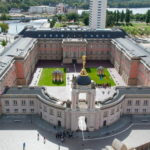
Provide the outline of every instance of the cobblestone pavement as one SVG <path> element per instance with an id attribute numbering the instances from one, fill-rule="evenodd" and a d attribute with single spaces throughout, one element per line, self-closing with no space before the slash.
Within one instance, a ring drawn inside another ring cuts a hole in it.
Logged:
<path id="1" fill-rule="evenodd" d="M 106 146 L 107 145 L 111 145 L 112 142 L 114 138 L 118 138 L 119 139 L 131 147 L 140 144 L 150 141 L 150 123 L 150 116 L 135 116 L 133 117 L 125 116 L 120 120 L 116 123 L 108 127 L 99 130 L 95 132 L 86 132 L 84 133 L 85 137 L 85 141 L 82 140 L 82 136 L 81 132 L 75 132 L 73 138 L 66 138 L 64 143 L 61 143 L 60 139 L 56 139 L 55 137 L 55 133 L 58 132 L 65 130 L 61 128 L 57 128 L 55 129 L 54 127 L 35 115 L 25 116 L 18 115 L 16 116 L 9 115 L 7 116 L 3 116 L 0 120 L 0 150 L 22 150 L 23 148 L 23 144 L 25 141 L 26 146 L 25 150 L 88 150 L 86 149 L 93 150 L 100 150 Z M 122 131 L 127 128 L 130 124 L 131 123 L 139 123 L 139 125 L 134 125 L 123 132 L 119 133 L 121 131 Z M 103 139 L 100 138 L 105 136 L 109 136 L 107 138 Z M 39 141 L 37 137 L 38 132 L 40 134 L 39 139 Z M 44 142 L 44 136 L 46 139 L 45 145 Z M 122 125 L 127 122 L 127 124 L 123 126 Z M 115 133 L 117 135 L 113 136 L 111 136 Z M 144 122 L 147 121 L 147 123 Z"/>

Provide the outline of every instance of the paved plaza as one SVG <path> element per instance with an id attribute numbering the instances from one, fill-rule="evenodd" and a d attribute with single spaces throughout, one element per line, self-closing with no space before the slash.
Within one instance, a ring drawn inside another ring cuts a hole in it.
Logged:
<path id="1" fill-rule="evenodd" d="M 1 117 L 0 122 L 0 150 L 23 150 L 23 143 L 25 143 L 25 150 L 88 150 L 99 150 L 103 149 L 107 145 L 111 145 L 114 138 L 117 138 L 130 147 L 138 146 L 138 145 L 146 143 L 150 141 L 150 116 L 146 117 L 147 116 L 134 117 L 130 117 L 126 116 L 117 123 L 107 128 L 101 129 L 95 132 L 89 132 L 85 133 L 85 140 L 83 141 L 81 132 L 75 132 L 72 138 L 65 138 L 64 143 L 61 143 L 60 139 L 56 139 L 55 135 L 56 133 L 65 130 L 56 127 L 56 129 L 43 120 L 36 116 L 20 116 L 22 115 L 14 116 L 9 115 Z M 120 128 L 121 131 L 117 130 L 114 133 L 114 128 Z M 146 123 L 142 123 L 143 119 L 149 121 Z M 127 122 L 124 128 L 122 125 Z M 46 140 L 44 145 L 44 136 Z M 38 138 L 38 132 L 39 134 L 39 141 Z M 103 132 L 103 136 L 101 135 Z M 32 123 L 31 121 L 32 118 Z M 132 118 L 132 123 L 131 121 Z M 105 136 L 104 134 L 105 131 Z M 98 136 L 99 133 L 99 138 Z"/>

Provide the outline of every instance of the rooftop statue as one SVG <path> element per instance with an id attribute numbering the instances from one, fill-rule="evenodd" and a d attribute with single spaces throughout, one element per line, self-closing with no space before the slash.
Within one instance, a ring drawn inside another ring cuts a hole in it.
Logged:
<path id="1" fill-rule="evenodd" d="M 83 54 L 82 59 L 83 67 L 80 73 L 80 76 L 88 76 L 88 74 L 85 68 L 86 62 L 86 56 L 84 55 Z"/>

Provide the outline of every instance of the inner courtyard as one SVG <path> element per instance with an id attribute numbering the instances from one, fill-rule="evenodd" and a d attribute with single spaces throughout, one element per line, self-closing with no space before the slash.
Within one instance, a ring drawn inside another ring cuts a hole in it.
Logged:
<path id="1" fill-rule="evenodd" d="M 35 72 L 31 81 L 30 86 L 44 86 L 47 90 L 47 91 L 50 95 L 55 97 L 64 101 L 67 100 L 71 100 L 71 93 L 70 95 L 71 90 L 71 86 L 73 78 L 74 77 L 79 75 L 82 67 L 82 64 L 62 64 L 62 62 L 60 61 L 39 61 L 36 66 Z M 126 84 L 113 66 L 109 61 L 88 61 L 86 65 L 87 71 L 88 74 L 91 79 L 92 80 L 96 83 L 97 87 L 98 88 L 96 88 L 100 97 L 106 98 L 114 92 L 113 88 L 115 85 L 120 86 L 126 86 Z M 64 74 L 65 72 L 64 78 L 64 82 L 60 83 L 54 83 L 52 80 L 52 72 L 58 69 L 63 70 Z M 97 69 L 99 66 L 103 66 L 107 75 L 107 77 L 104 77 L 102 80 L 97 73 Z M 85 100 L 85 96 L 81 96 L 81 100 Z M 44 73 L 44 75 L 41 74 Z"/>
<path id="2" fill-rule="evenodd" d="M 69 79 L 71 80 L 73 78 L 70 78 L 70 74 L 74 75 L 78 75 L 82 67 L 82 64 L 64 64 L 58 61 L 39 61 L 36 66 L 35 72 L 32 77 L 30 85 L 33 86 L 66 86 L 66 84 Z M 113 86 L 118 85 L 122 86 L 126 85 L 122 78 L 117 72 L 113 66 L 109 61 L 89 61 L 88 60 L 86 69 L 90 78 L 99 86 L 106 86 L 104 85 Z M 61 83 L 54 83 L 52 80 L 53 72 L 59 70 L 57 71 L 62 71 L 64 74 L 64 78 L 63 76 L 64 81 Z M 98 76 L 98 69 L 99 67 L 103 67 L 104 71 L 104 72 L 102 79 L 99 74 Z"/>

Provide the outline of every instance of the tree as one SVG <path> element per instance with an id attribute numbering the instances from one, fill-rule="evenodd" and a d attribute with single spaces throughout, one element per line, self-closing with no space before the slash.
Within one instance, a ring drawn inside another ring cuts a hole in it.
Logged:
<path id="1" fill-rule="evenodd" d="M 114 17 L 113 19 L 116 24 L 117 20 L 117 11 L 113 11 L 115 12 L 112 14 Z"/>
<path id="2" fill-rule="evenodd" d="M 146 22 L 147 24 L 150 23 L 150 10 L 148 10 L 146 16 Z"/>
<path id="3" fill-rule="evenodd" d="M 125 14 L 124 11 L 122 11 L 120 17 L 120 22 L 124 22 L 125 18 Z"/>
<path id="4" fill-rule="evenodd" d="M 128 24 L 130 23 L 130 19 L 131 11 L 128 9 L 126 9 L 125 21 L 127 25 Z"/>
<path id="5" fill-rule="evenodd" d="M 0 25 L 1 31 L 6 33 L 6 31 L 7 33 L 9 28 L 8 24 L 4 23 L 0 23 Z"/>
<path id="6" fill-rule="evenodd" d="M 79 17 L 80 16 L 76 13 L 69 13 L 68 15 L 67 13 L 67 18 L 69 21 L 74 20 L 74 22 L 78 21 Z"/>
<path id="7" fill-rule="evenodd" d="M 89 24 L 89 13 L 85 12 L 83 12 L 81 16 L 83 22 L 87 27 Z"/>
<path id="8" fill-rule="evenodd" d="M 10 18 L 10 16 L 9 16 L 4 13 L 0 16 L 0 20 L 9 20 Z"/>
<path id="9" fill-rule="evenodd" d="M 52 19 L 52 21 L 50 21 L 50 28 L 53 28 L 56 22 L 56 20 Z"/>
<path id="10" fill-rule="evenodd" d="M 7 41 L 6 40 L 2 40 L 2 44 L 1 44 L 4 48 L 7 44 Z"/>
<path id="11" fill-rule="evenodd" d="M 107 15 L 106 26 L 108 27 L 112 27 L 115 23 L 115 18 L 114 20 L 115 16 L 113 12 L 111 12 L 107 11 Z"/>
<path id="12" fill-rule="evenodd" d="M 120 19 L 120 13 L 117 9 L 116 18 L 116 22 L 118 23 Z"/>

